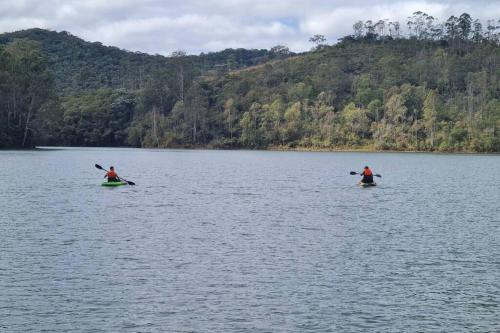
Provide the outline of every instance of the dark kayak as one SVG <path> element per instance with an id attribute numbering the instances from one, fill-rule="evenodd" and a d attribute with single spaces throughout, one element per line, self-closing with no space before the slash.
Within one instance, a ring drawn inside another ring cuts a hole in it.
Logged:
<path id="1" fill-rule="evenodd" d="M 127 183 L 125 182 L 118 181 L 120 182 L 106 182 L 102 183 L 102 186 L 111 187 L 119 186 L 123 185 L 127 185 Z"/>
<path id="2" fill-rule="evenodd" d="M 375 182 L 371 183 L 366 183 L 360 182 L 357 184 L 361 187 L 367 187 L 376 186 L 377 184 Z"/>

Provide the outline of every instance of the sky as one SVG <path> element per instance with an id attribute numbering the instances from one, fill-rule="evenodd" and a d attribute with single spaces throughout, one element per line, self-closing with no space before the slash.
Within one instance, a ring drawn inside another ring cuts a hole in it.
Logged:
<path id="1" fill-rule="evenodd" d="M 217 51 L 227 48 L 270 48 L 276 45 L 285 45 L 296 52 L 309 50 L 312 46 L 308 39 L 315 34 L 323 34 L 329 43 L 335 43 L 339 38 L 352 33 L 352 24 L 359 20 L 377 20 L 382 19 L 397 20 L 404 25 L 408 16 L 419 10 L 444 21 L 450 16 L 466 12 L 485 22 L 489 19 L 500 20 L 500 0 L 418 0 L 408 1 L 386 0 L 232 0 L 114 0 L 0 0 L 0 32 L 9 32 L 36 27 L 59 31 L 66 31 L 88 41 L 97 41 L 124 49 L 154 54 L 168 55 L 177 50 L 183 50 L 190 54 Z"/>

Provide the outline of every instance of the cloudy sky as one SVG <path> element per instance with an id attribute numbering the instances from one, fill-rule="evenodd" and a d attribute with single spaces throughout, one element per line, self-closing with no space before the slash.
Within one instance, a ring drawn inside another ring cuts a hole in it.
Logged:
<path id="1" fill-rule="evenodd" d="M 403 23 L 413 12 L 420 10 L 443 20 L 453 14 L 458 15 L 465 12 L 484 21 L 488 19 L 500 19 L 500 0 L 420 0 L 408 1 L 386 0 L 214 0 L 115 0 L 0 0 L 0 33 L 35 27 L 45 28 L 58 31 L 66 30 L 88 41 L 97 41 L 129 50 L 168 55 L 174 50 L 181 49 L 193 54 L 230 48 L 269 48 L 278 44 L 284 44 L 294 51 L 303 51 L 311 48 L 308 38 L 314 34 L 324 34 L 330 43 L 352 32 L 352 25 L 356 20 L 381 19 L 398 20 Z"/>

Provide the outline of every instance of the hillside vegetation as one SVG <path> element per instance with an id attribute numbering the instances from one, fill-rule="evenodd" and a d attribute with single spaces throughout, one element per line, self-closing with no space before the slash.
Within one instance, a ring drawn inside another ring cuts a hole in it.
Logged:
<path id="1" fill-rule="evenodd" d="M 225 71 L 262 63 L 274 57 L 266 50 L 227 49 L 223 51 L 193 56 L 188 56 L 181 51 L 174 52 L 171 57 L 134 52 L 129 52 L 115 47 L 105 46 L 98 42 L 91 43 L 83 40 L 65 31 L 61 32 L 50 31 L 42 29 L 30 29 L 0 35 L 0 44 L 8 44 L 18 39 L 25 39 L 37 42 L 41 52 L 47 61 L 47 65 L 54 77 L 56 87 L 63 90 L 65 94 L 80 90 L 107 88 L 134 90 L 143 88 L 149 78 L 160 69 L 168 71 L 174 76 L 180 64 L 184 65 L 185 73 L 183 73 L 187 81 L 203 72 L 216 68 Z"/>
<path id="2" fill-rule="evenodd" d="M 191 56 L 178 52 L 171 57 L 153 56 L 128 52 L 83 41 L 68 34 L 30 30 L 29 40 L 21 39 L 27 31 L 0 36 L 5 46 L 0 48 L 0 146 L 24 146 L 38 144 L 86 146 L 270 148 L 352 149 L 454 151 L 500 152 L 500 52 L 498 27 L 489 21 L 486 28 L 466 14 L 448 19 L 443 25 L 424 13 L 417 12 L 408 21 L 409 32 L 404 34 L 398 22 L 356 22 L 352 36 L 347 36 L 334 46 L 325 45 L 323 37 L 318 35 L 310 39 L 317 44 L 313 51 L 297 55 L 291 54 L 286 47 L 278 46 L 269 51 L 228 50 L 207 55 Z M 65 47 L 57 46 L 62 38 Z"/>

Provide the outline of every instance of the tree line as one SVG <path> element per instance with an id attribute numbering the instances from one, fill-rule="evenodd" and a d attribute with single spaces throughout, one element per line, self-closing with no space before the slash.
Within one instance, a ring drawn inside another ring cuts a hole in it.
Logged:
<path id="1" fill-rule="evenodd" d="M 471 40 L 475 42 L 488 41 L 498 43 L 500 36 L 500 20 L 488 20 L 485 25 L 478 19 L 473 19 L 470 14 L 464 13 L 457 17 L 453 15 L 448 18 L 445 22 L 441 22 L 432 16 L 418 10 L 409 17 L 406 23 L 407 30 L 397 21 L 390 21 L 386 19 L 375 21 L 370 20 L 364 21 L 357 21 L 353 26 L 354 32 L 351 37 L 358 39 L 386 39 L 409 38 L 420 40 L 431 40 L 438 41 L 442 40 L 455 41 L 464 41 Z"/>
<path id="2" fill-rule="evenodd" d="M 129 144 L 148 147 L 197 146 L 264 148 L 275 147 L 334 148 L 357 148 L 402 150 L 453 151 L 499 151 L 499 123 L 500 115 L 498 63 L 500 59 L 497 28 L 492 29 L 491 20 L 486 31 L 479 29 L 479 24 L 466 13 L 457 18 L 453 16 L 443 25 L 425 13 L 415 12 L 408 23 L 409 34 L 397 30 L 398 23 L 387 24 L 368 22 L 354 24 L 354 34 L 344 38 L 337 45 L 328 46 L 323 35 L 315 35 L 309 40 L 315 44 L 314 51 L 297 57 L 219 76 L 206 75 L 196 79 L 184 100 L 177 100 L 173 106 L 166 108 L 150 99 L 140 107 L 144 114 L 135 118 L 132 128 L 134 135 Z M 142 93 L 162 97 L 150 90 L 154 85 L 165 86 L 152 78 L 151 84 Z"/>
<path id="3" fill-rule="evenodd" d="M 2 130 L 0 145 L 6 146 L 35 144 L 86 146 L 265 148 L 271 147 L 329 149 L 352 148 L 404 150 L 500 152 L 500 74 L 499 70 L 500 54 L 498 27 L 490 20 L 485 28 L 467 14 L 449 18 L 444 24 L 424 13 L 416 12 L 408 20 L 406 33 L 397 22 L 383 20 L 354 23 L 354 33 L 332 46 L 327 45 L 323 35 L 315 35 L 309 40 L 316 45 L 312 52 L 294 55 L 284 46 L 280 45 L 267 52 L 265 62 L 249 58 L 253 66 L 234 64 L 231 68 L 231 55 L 205 69 L 200 69 L 199 60 L 180 52 L 173 54 L 164 65 L 155 66 L 141 79 L 142 83 L 133 87 L 102 85 L 96 88 L 74 90 L 69 93 L 57 93 L 39 47 L 28 41 L 15 41 L 0 50 L 0 75 L 14 79 L 2 80 L 0 115 Z M 39 65 L 22 75 L 19 71 L 28 71 L 28 66 L 11 66 L 21 62 L 12 50 L 22 46 L 34 50 L 29 53 Z M 12 103 L 13 96 L 32 96 L 40 90 L 29 88 L 30 84 L 44 88 L 46 92 L 38 94 L 30 114 L 30 98 Z"/>

